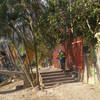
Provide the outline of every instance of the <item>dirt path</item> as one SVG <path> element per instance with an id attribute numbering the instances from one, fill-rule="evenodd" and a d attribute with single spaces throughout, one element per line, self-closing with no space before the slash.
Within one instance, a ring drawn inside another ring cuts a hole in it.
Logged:
<path id="1" fill-rule="evenodd" d="M 18 91 L 16 91 L 8 93 L 3 94 L 3 93 L 1 91 L 4 89 L 0 89 L 0 94 L 1 92 L 0 96 L 0 100 L 100 100 L 100 88 L 93 86 L 85 84 L 79 83 L 71 83 L 69 84 L 61 85 L 54 87 L 56 88 L 49 89 L 42 91 L 37 90 L 36 88 L 32 90 L 31 88 L 26 89 Z"/>

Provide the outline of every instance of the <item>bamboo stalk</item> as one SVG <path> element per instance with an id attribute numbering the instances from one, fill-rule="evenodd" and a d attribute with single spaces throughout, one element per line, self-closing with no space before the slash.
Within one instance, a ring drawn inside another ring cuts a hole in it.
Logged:
<path id="1" fill-rule="evenodd" d="M 39 76 L 38 63 L 37 59 L 38 61 L 37 56 L 37 50 L 36 41 L 33 29 L 32 24 L 33 21 L 29 13 L 31 12 L 26 8 L 27 13 L 29 14 L 28 18 L 30 22 L 29 23 L 30 28 L 31 32 L 30 33 L 32 37 L 32 42 L 34 46 L 35 52 L 35 56 L 36 68 L 36 73 L 37 83 L 40 89 Z"/>
<path id="2" fill-rule="evenodd" d="M 24 71 L 24 72 L 28 80 L 32 87 L 33 87 L 33 81 L 30 76 L 29 71 L 27 70 L 25 65 L 24 64 L 22 59 L 21 58 L 19 53 L 15 47 L 15 49 L 18 55 L 19 61 L 20 61 L 22 65 L 23 65 L 25 66 L 20 68 Z M 13 26 L 12 24 L 11 28 L 13 28 L 17 33 L 19 36 L 18 32 L 19 33 Z"/>
<path id="3" fill-rule="evenodd" d="M 20 61 L 22 65 L 21 68 L 25 74 L 25 75 L 27 78 L 33 89 L 34 86 L 30 76 L 28 71 L 26 67 L 23 62 L 23 61 L 20 56 L 19 52 L 16 50 L 19 60 Z"/>

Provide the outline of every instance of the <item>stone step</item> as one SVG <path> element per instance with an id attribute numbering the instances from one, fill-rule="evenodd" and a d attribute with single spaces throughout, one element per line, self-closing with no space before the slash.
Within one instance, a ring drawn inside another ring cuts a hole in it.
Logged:
<path id="1" fill-rule="evenodd" d="M 44 85 L 46 83 L 55 82 L 59 82 L 69 80 L 73 80 L 75 78 L 73 77 L 64 77 L 60 78 L 57 78 L 44 80 L 43 81 Z"/>
<path id="2" fill-rule="evenodd" d="M 72 75 L 68 75 L 63 74 L 61 75 L 48 76 L 43 76 L 42 78 L 43 80 L 47 80 L 59 78 L 70 77 L 72 77 Z"/>
<path id="3" fill-rule="evenodd" d="M 55 77 L 53 76 L 57 77 L 65 75 L 64 73 L 52 73 L 54 74 L 49 74 L 41 75 L 41 77 Z M 71 76 L 72 74 L 71 73 L 67 73 L 66 76 Z"/>
<path id="4" fill-rule="evenodd" d="M 41 88 L 43 89 L 47 89 L 54 88 L 62 84 L 71 83 L 80 82 L 77 80 L 73 80 L 69 81 L 60 83 L 58 83 L 51 85 L 47 85 Z"/>
<path id="5" fill-rule="evenodd" d="M 77 80 L 71 79 L 70 80 L 66 80 L 60 81 L 59 82 L 57 81 L 46 83 L 44 83 L 44 87 L 57 85 L 59 84 L 70 83 L 77 82 Z"/>
<path id="6" fill-rule="evenodd" d="M 69 83 L 70 83 L 78 81 L 78 73 L 75 71 L 65 70 L 67 71 L 60 70 L 57 70 L 53 71 L 48 71 L 40 72 L 41 80 L 40 79 L 41 85 L 44 89 L 45 88 L 52 87 L 58 84 Z"/>
<path id="7" fill-rule="evenodd" d="M 46 86 L 41 89 L 48 89 L 56 87 L 54 86 L 56 85 L 52 85 L 50 86 Z"/>
<path id="8" fill-rule="evenodd" d="M 47 76 L 46 77 L 58 75 L 58 76 L 61 75 L 65 75 L 63 74 L 70 75 L 73 73 L 71 72 L 66 72 L 66 73 L 62 71 L 63 72 L 55 72 L 51 73 L 53 72 L 47 73 L 41 73 L 39 74 L 43 77 Z"/>
<path id="9" fill-rule="evenodd" d="M 64 71 L 62 70 L 56 70 L 54 71 L 48 71 L 40 72 L 41 75 L 47 74 L 60 73 L 64 73 Z M 72 72 L 70 70 L 66 70 L 66 72 Z"/>

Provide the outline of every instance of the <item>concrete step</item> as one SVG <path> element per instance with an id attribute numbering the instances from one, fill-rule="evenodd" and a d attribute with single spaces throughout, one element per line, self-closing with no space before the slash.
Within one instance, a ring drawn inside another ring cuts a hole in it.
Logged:
<path id="1" fill-rule="evenodd" d="M 62 72 L 63 74 L 63 70 L 55 70 L 53 71 L 44 71 L 39 73 L 42 74 L 49 74 L 58 73 Z M 66 72 L 72 72 L 70 70 L 66 70 Z"/>
<path id="2" fill-rule="evenodd" d="M 47 89 L 56 87 L 62 84 L 72 83 L 79 82 L 78 80 L 71 80 L 67 81 L 68 82 L 64 81 L 59 83 L 58 82 L 53 84 L 45 85 L 44 86 L 42 89 Z"/>
<path id="3" fill-rule="evenodd" d="M 44 74 L 46 75 L 43 74 L 40 76 L 45 77 L 55 77 L 53 76 L 57 77 L 65 75 L 65 73 L 53 73 L 51 74 Z M 66 76 L 71 76 L 73 74 L 71 73 L 67 73 Z"/>
<path id="4" fill-rule="evenodd" d="M 39 74 L 43 77 L 47 76 L 46 77 L 58 75 L 58 76 L 61 75 L 65 75 L 63 74 L 70 75 L 72 74 L 72 72 L 66 71 L 66 73 L 62 71 L 58 72 L 50 72 L 46 73 L 48 72 L 45 73 L 41 73 Z"/>
<path id="5" fill-rule="evenodd" d="M 75 78 L 73 77 L 64 77 L 60 78 L 57 78 L 44 80 L 43 81 L 44 85 L 46 83 L 55 82 L 59 82 L 69 80 L 73 80 Z"/>
<path id="6" fill-rule="evenodd" d="M 43 76 L 42 78 L 43 80 L 47 80 L 59 78 L 63 78 L 66 77 L 64 78 L 68 77 L 72 77 L 72 75 L 67 75 L 63 74 L 61 75 L 56 75 L 50 76 L 46 77 L 48 76 Z"/>
<path id="7" fill-rule="evenodd" d="M 68 70 L 65 72 L 61 70 L 58 70 L 54 71 L 45 71 L 40 73 L 41 78 L 42 82 L 41 80 L 42 84 L 40 85 L 44 88 L 46 88 L 54 86 L 58 84 L 69 83 L 75 82 L 78 81 L 78 73 L 77 72 Z"/>
<path id="8" fill-rule="evenodd" d="M 72 80 L 68 80 L 58 81 L 60 82 L 56 81 L 47 83 L 44 83 L 44 87 L 57 85 L 58 84 L 70 83 L 77 82 L 77 80 L 71 79 Z"/>
<path id="9" fill-rule="evenodd" d="M 41 89 L 48 89 L 56 87 L 54 86 L 56 85 L 52 85 L 50 86 L 46 86 Z"/>

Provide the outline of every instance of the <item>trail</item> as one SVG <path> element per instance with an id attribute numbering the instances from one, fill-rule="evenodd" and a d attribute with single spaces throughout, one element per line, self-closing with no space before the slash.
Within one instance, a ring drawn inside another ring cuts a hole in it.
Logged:
<path id="1" fill-rule="evenodd" d="M 100 100 L 100 88 L 95 86 L 91 85 L 84 84 L 79 82 L 80 83 L 71 83 L 62 85 L 58 85 L 54 88 L 49 89 L 45 90 L 42 90 L 40 91 L 36 88 L 33 89 L 31 88 L 24 89 L 16 91 L 3 93 L 2 91 L 6 90 L 5 89 L 7 90 L 7 87 L 10 87 L 11 90 L 11 85 L 6 87 L 6 88 L 2 87 L 1 89 L 0 87 L 0 100 Z M 15 83 L 12 84 L 13 89 L 14 89 L 14 85 Z"/>

